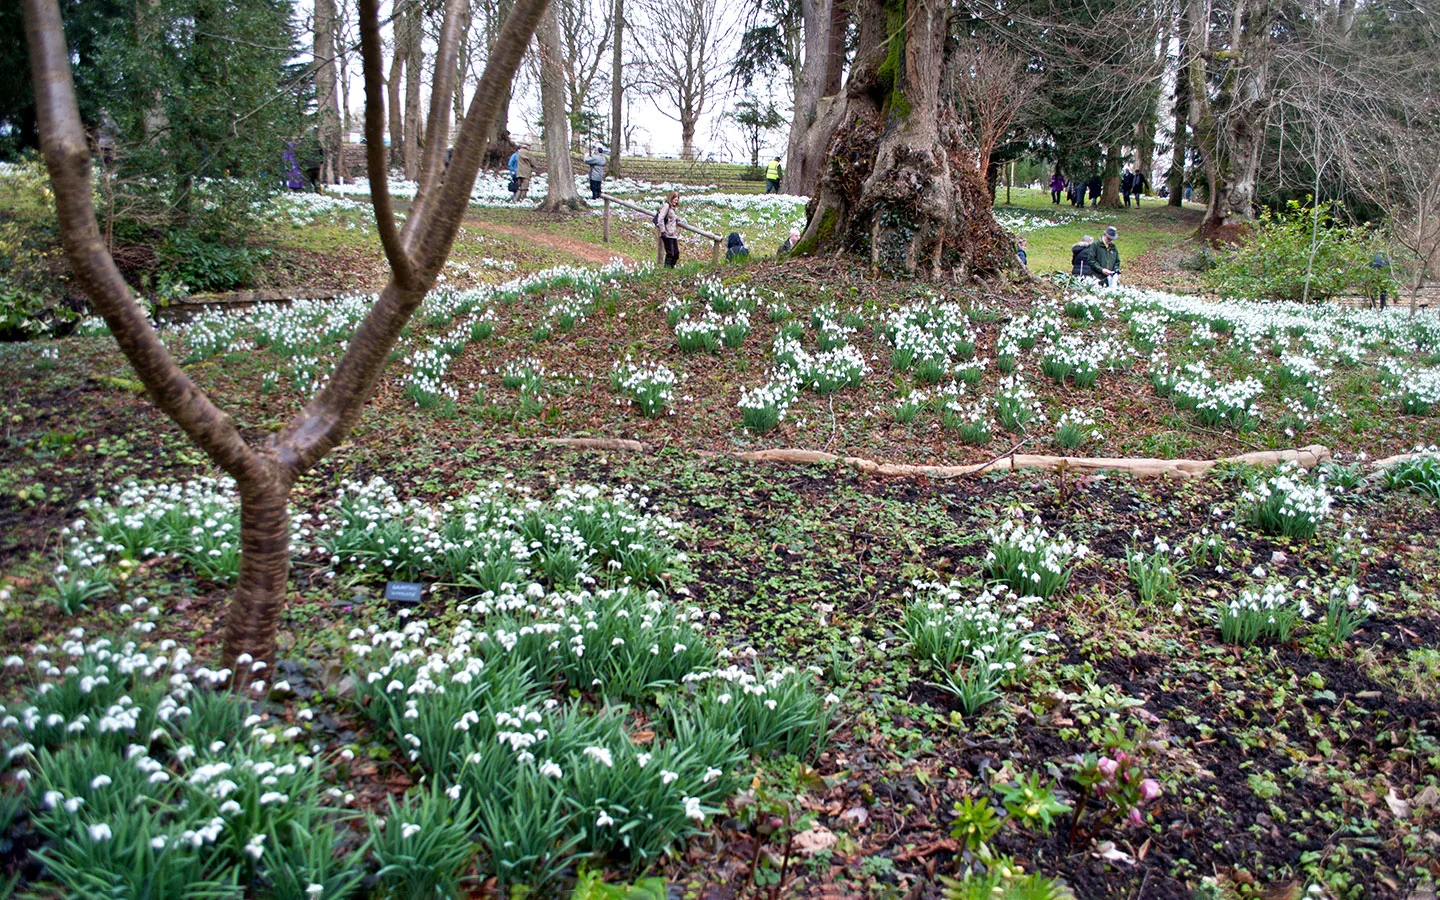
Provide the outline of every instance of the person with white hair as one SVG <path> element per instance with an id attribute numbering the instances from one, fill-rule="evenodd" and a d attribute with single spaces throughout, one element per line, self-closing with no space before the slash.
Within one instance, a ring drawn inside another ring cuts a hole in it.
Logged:
<path id="1" fill-rule="evenodd" d="M 777 257 L 781 257 L 789 254 L 799 242 L 801 235 L 801 229 L 797 226 L 792 226 L 787 239 L 779 248 L 777 252 Z"/>

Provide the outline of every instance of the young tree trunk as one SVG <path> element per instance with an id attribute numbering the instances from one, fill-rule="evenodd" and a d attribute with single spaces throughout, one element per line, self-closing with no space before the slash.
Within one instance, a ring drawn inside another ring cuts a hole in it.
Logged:
<path id="1" fill-rule="evenodd" d="M 697 116 L 693 114 L 686 114 L 681 117 L 682 141 L 682 147 L 681 158 L 685 160 L 694 160 L 694 139 L 697 128 Z"/>
<path id="2" fill-rule="evenodd" d="M 1167 174 L 1168 206 L 1181 207 L 1183 203 L 1189 107 L 1186 53 L 1186 42 L 1189 38 L 1186 17 L 1186 7 L 1182 6 L 1180 22 L 1177 29 L 1180 36 L 1180 42 L 1174 93 L 1174 114 L 1173 129 L 1174 133 L 1170 168 Z"/>
<path id="3" fill-rule="evenodd" d="M 337 85 L 336 20 L 334 0 L 314 0 L 314 19 L 313 61 L 317 108 L 317 134 L 322 155 L 320 178 L 322 184 L 336 184 L 342 150 L 340 129 L 341 125 Z"/>
<path id="4" fill-rule="evenodd" d="M 804 57 L 794 103 L 785 170 L 785 191 L 790 194 L 811 195 L 814 191 L 838 116 L 827 114 L 833 104 L 825 104 L 823 99 L 838 92 L 845 54 L 843 38 L 845 25 L 844 13 L 838 0 L 801 0 L 804 41 Z M 838 46 L 832 38 L 838 30 L 840 39 Z"/>
<path id="5" fill-rule="evenodd" d="M 1115 209 L 1123 206 L 1120 197 L 1120 190 L 1122 155 L 1122 151 L 1119 145 L 1112 144 L 1107 150 L 1106 159 L 1102 175 L 1102 191 L 1098 207 Z"/>
<path id="6" fill-rule="evenodd" d="M 423 127 L 421 105 L 421 83 L 424 66 L 424 51 L 422 43 L 422 11 L 417 3 L 409 7 L 404 17 L 406 24 L 404 32 L 407 45 L 406 50 L 404 134 L 404 172 L 407 181 L 418 181 L 420 165 L 420 136 Z"/>
<path id="7" fill-rule="evenodd" d="M 907 0 L 882 6 L 882 0 L 861 0 L 856 9 L 859 31 L 858 46 L 844 100 L 842 121 L 830 145 L 799 252 L 847 251 L 867 256 L 874 268 L 937 278 L 951 273 L 957 277 L 986 276 L 1017 267 L 1014 242 L 994 220 L 989 196 L 978 174 L 973 154 L 963 147 L 950 102 L 940 92 L 948 30 L 949 4 L 944 0 Z"/>
<path id="8" fill-rule="evenodd" d="M 544 124 L 544 140 L 548 172 L 548 190 L 546 198 L 539 207 L 542 211 L 577 210 L 587 207 L 577 194 L 570 153 L 569 122 L 567 112 L 566 85 L 560 25 L 556 5 L 552 2 L 541 20 L 538 32 L 541 76 L 542 113 Z"/>
<path id="9" fill-rule="evenodd" d="M 397 36 L 386 86 L 388 95 L 388 135 L 390 140 L 388 158 L 390 168 L 404 169 L 404 126 L 400 87 L 405 67 L 405 54 L 402 42 Z"/>
<path id="10" fill-rule="evenodd" d="M 622 107 L 623 85 L 623 39 L 625 27 L 624 10 L 624 0 L 614 0 L 613 22 L 614 34 L 611 81 L 611 128 L 608 167 L 610 176 L 617 177 L 622 175 L 623 129 Z"/>

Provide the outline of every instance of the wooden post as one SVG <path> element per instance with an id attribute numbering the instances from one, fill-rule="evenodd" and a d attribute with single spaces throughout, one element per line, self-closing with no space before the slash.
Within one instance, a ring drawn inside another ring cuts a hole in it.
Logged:
<path id="1" fill-rule="evenodd" d="M 712 240 L 712 264 L 718 264 L 720 260 L 720 249 L 721 243 L 719 239 Z"/>
<path id="2" fill-rule="evenodd" d="M 610 243 L 611 207 L 610 200 L 607 196 L 603 201 L 603 242 Z"/>
<path id="3" fill-rule="evenodd" d="M 659 229 L 656 230 L 657 248 L 657 267 L 663 266 L 665 254 L 664 240 Z"/>

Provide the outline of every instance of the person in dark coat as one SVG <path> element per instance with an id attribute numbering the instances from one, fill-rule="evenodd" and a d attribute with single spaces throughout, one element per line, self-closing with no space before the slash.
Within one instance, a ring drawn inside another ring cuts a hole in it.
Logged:
<path id="1" fill-rule="evenodd" d="M 1131 195 L 1134 188 L 1135 175 L 1127 168 L 1124 173 L 1121 179 L 1120 189 L 1124 201 L 1124 205 L 1128 208 L 1131 204 Z"/>
<path id="2" fill-rule="evenodd" d="M 1141 197 L 1148 183 L 1144 174 L 1137 170 L 1134 174 L 1132 189 L 1136 208 L 1139 208 Z"/>
<path id="3" fill-rule="evenodd" d="M 1088 183 L 1084 181 L 1079 181 L 1074 184 L 1074 206 L 1082 208 L 1085 206 L 1085 199 Z"/>
<path id="4" fill-rule="evenodd" d="M 788 255 L 800 241 L 801 236 L 801 232 L 800 228 L 792 226 L 787 239 L 777 250 L 777 257 L 782 257 Z"/>
<path id="5" fill-rule="evenodd" d="M 1100 279 L 1101 283 L 1112 287 L 1117 285 L 1120 271 L 1120 254 L 1114 242 L 1118 237 L 1118 231 L 1113 225 L 1106 228 L 1100 241 L 1093 243 L 1087 252 L 1087 261 L 1093 276 Z"/>
<path id="6" fill-rule="evenodd" d="M 744 245 L 742 237 L 736 232 L 732 232 L 727 236 L 726 243 L 726 262 L 745 259 L 749 256 L 749 249 Z"/>
<path id="7" fill-rule="evenodd" d="M 1099 175 L 1095 175 L 1090 179 L 1087 187 L 1090 198 L 1090 206 L 1097 206 L 1103 189 L 1103 181 Z"/>
<path id="8" fill-rule="evenodd" d="M 1091 273 L 1088 262 L 1088 252 L 1095 239 L 1090 235 L 1084 235 L 1081 240 L 1072 246 L 1072 267 L 1071 274 L 1078 278 L 1089 277 Z"/>

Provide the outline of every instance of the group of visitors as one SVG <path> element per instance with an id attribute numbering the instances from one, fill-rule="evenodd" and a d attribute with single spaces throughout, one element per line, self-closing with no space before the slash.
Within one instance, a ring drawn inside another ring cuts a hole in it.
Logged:
<path id="1" fill-rule="evenodd" d="M 1097 206 L 1102 194 L 1104 185 L 1102 178 L 1098 175 L 1093 175 L 1087 180 L 1070 182 L 1057 166 L 1049 183 L 1053 205 L 1060 205 L 1062 194 L 1074 206 L 1084 208 L 1088 194 L 1091 206 Z M 1126 207 L 1130 207 L 1132 196 L 1137 209 L 1148 182 L 1144 174 L 1127 167 L 1120 179 L 1120 191 Z"/>
<path id="2" fill-rule="evenodd" d="M 1120 255 L 1115 243 L 1118 238 L 1118 230 L 1113 226 L 1109 226 L 1104 231 L 1100 240 L 1096 241 L 1091 235 L 1084 235 L 1081 240 L 1072 246 L 1072 275 L 1079 278 L 1098 280 L 1102 285 L 1113 286 L 1118 285 L 1121 265 Z"/>
<path id="3" fill-rule="evenodd" d="M 508 168 L 510 175 L 509 189 L 512 203 L 527 199 L 531 180 L 535 170 L 535 162 L 528 143 L 521 142 L 508 160 Z M 592 199 L 600 199 L 608 161 L 604 147 L 594 145 L 589 156 L 582 161 L 589 167 L 588 172 Z"/>

